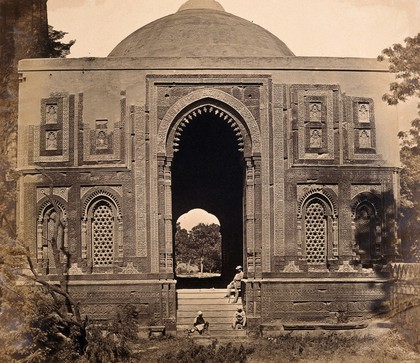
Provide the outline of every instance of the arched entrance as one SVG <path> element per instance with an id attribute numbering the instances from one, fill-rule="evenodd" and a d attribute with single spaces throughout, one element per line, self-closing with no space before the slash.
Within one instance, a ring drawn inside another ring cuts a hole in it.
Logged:
<path id="1" fill-rule="evenodd" d="M 177 221 L 178 217 L 193 208 L 202 208 L 219 217 L 221 226 L 222 244 L 222 272 L 221 277 L 223 284 L 229 279 L 235 266 L 243 264 L 243 141 L 239 128 L 230 116 L 220 108 L 209 104 L 194 106 L 183 119 L 185 123 L 177 128 L 175 144 L 176 149 L 172 163 L 172 194 L 173 220 Z"/>
<path id="2" fill-rule="evenodd" d="M 160 192 L 159 213 L 164 217 L 161 221 L 160 240 L 165 242 L 165 254 L 160 253 L 161 267 L 164 260 L 171 261 L 169 254 L 173 255 L 174 232 L 176 228 L 176 221 L 179 216 L 193 208 L 202 208 L 218 217 L 221 225 L 223 265 L 221 277 L 212 286 L 223 286 L 234 276 L 236 265 L 242 265 L 247 276 L 254 277 L 261 272 L 261 178 L 261 147 L 259 127 L 252 114 L 246 106 L 231 95 L 213 88 L 208 88 L 195 91 L 182 98 L 169 109 L 159 125 L 157 142 L 159 178 L 158 187 Z"/>

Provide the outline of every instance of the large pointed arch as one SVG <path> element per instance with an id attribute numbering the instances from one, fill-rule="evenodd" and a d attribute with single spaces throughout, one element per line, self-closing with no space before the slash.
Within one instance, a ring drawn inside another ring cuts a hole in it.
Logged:
<path id="1" fill-rule="evenodd" d="M 201 109 L 207 105 L 211 107 L 213 106 L 226 114 L 227 120 L 232 119 L 239 129 L 244 140 L 249 140 L 249 148 L 244 149 L 246 156 L 259 155 L 261 152 L 261 140 L 259 127 L 255 119 L 249 109 L 240 101 L 228 93 L 212 88 L 207 88 L 194 91 L 177 101 L 166 113 L 159 126 L 157 137 L 157 150 L 159 155 L 173 156 L 173 147 L 167 147 L 173 144 L 176 129 L 183 121 L 184 117 L 194 111 L 194 104 L 197 108 Z M 188 106 L 193 107 L 187 110 Z"/>
<path id="2" fill-rule="evenodd" d="M 212 88 L 206 88 L 194 91 L 183 97 L 170 107 L 158 125 L 156 142 L 157 160 L 157 188 L 164 197 L 159 200 L 158 207 L 158 214 L 163 216 L 158 225 L 160 245 L 155 247 L 154 253 L 156 257 L 155 262 L 161 272 L 173 273 L 173 233 L 172 168 L 177 149 L 182 146 L 182 133 L 193 124 L 206 114 L 223 122 L 231 127 L 238 151 L 242 154 L 242 171 L 239 175 L 244 178 L 240 189 L 242 194 L 241 209 L 241 220 L 239 224 L 243 226 L 236 232 L 231 228 L 232 233 L 236 235 L 241 234 L 240 240 L 241 244 L 238 261 L 230 263 L 226 260 L 225 266 L 230 266 L 234 263 L 244 265 L 248 277 L 261 272 L 261 240 L 256 232 L 259 221 L 255 216 L 260 213 L 261 205 L 259 197 L 261 190 L 260 176 L 261 172 L 261 135 L 259 125 L 251 112 L 246 105 L 228 93 Z M 225 251 L 224 256 L 232 256 L 234 251 Z M 232 240 L 237 238 L 232 234 Z"/>

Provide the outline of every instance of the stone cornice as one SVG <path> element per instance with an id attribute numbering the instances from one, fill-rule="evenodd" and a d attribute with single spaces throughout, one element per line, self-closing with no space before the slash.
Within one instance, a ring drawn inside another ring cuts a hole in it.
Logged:
<path id="1" fill-rule="evenodd" d="M 278 70 L 289 71 L 329 71 L 372 72 L 389 72 L 387 61 L 379 62 L 373 58 L 348 58 L 326 57 L 279 57 L 251 58 L 211 57 L 201 58 L 197 57 L 161 58 L 98 58 L 91 57 L 87 58 L 45 59 L 24 59 L 19 62 L 19 72 L 40 71 L 71 71 L 138 70 L 213 70 L 253 70 L 274 71 Z"/>

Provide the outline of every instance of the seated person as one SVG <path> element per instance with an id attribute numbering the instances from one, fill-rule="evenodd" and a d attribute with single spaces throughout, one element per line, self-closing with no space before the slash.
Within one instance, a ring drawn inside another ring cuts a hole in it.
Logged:
<path id="1" fill-rule="evenodd" d="M 235 297 L 233 302 L 235 303 L 238 301 L 239 295 L 239 291 L 241 287 L 241 279 L 242 281 L 244 275 L 242 270 L 242 266 L 237 266 L 236 268 L 237 272 L 234 277 L 232 282 L 227 286 L 227 292 L 225 297 L 230 297 L 231 292 L 234 288 L 235 292 Z"/>
<path id="2" fill-rule="evenodd" d="M 241 329 L 245 328 L 246 324 L 246 317 L 245 312 L 241 309 L 243 308 L 238 308 L 233 317 L 232 328 L 235 329 Z"/>
<path id="3" fill-rule="evenodd" d="M 200 311 L 198 311 L 197 316 L 195 319 L 193 324 L 194 326 L 195 327 L 190 330 L 190 333 L 192 333 L 196 331 L 201 335 L 204 331 L 208 329 L 209 323 L 204 320 L 203 313 Z"/>

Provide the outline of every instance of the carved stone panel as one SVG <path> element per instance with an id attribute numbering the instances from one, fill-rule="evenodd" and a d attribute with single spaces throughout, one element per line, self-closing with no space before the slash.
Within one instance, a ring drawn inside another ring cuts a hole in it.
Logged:
<path id="1" fill-rule="evenodd" d="M 71 96 L 66 93 L 54 93 L 48 98 L 41 99 L 41 119 L 39 125 L 34 127 L 32 132 L 33 146 L 33 161 L 36 163 L 61 163 L 70 161 L 70 152 L 73 141 L 74 105 L 74 96 Z"/>
<path id="2" fill-rule="evenodd" d="M 339 110 L 339 90 L 338 86 L 324 85 L 292 85 L 290 89 L 292 101 L 292 129 L 295 130 L 295 136 L 293 140 L 294 160 L 297 163 L 310 163 L 313 159 L 318 162 L 329 163 L 333 162 L 337 157 L 337 150 L 338 144 L 335 135 L 334 130 L 338 128 Z"/>

